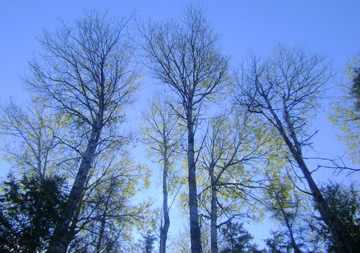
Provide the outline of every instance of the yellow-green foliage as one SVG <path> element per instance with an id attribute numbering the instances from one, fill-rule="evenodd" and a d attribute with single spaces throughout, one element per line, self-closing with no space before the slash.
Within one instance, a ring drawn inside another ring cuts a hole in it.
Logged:
<path id="1" fill-rule="evenodd" d="M 360 143 L 360 111 L 356 109 L 356 103 L 357 99 L 351 94 L 351 89 L 352 83 L 354 76 L 354 69 L 359 67 L 360 56 L 356 56 L 347 66 L 347 70 L 346 75 L 348 79 L 346 83 L 342 85 L 341 95 L 338 99 L 338 101 L 333 102 L 331 105 L 331 112 L 329 116 L 330 122 L 336 126 L 341 132 L 337 135 L 339 139 L 345 143 L 348 149 L 347 155 L 351 159 L 353 163 L 360 163 L 359 151 Z"/>

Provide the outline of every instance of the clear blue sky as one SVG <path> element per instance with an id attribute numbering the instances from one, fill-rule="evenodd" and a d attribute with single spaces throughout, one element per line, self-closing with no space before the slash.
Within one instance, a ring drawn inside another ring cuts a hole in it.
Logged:
<path id="1" fill-rule="evenodd" d="M 111 0 L 90 0 L 86 1 L 68 0 L 55 1 L 39 0 L 0 0 L 0 29 L 1 33 L 0 46 L 0 79 L 1 91 L 0 96 L 2 100 L 10 95 L 17 97 L 22 95 L 21 90 L 22 82 L 18 77 L 25 72 L 27 59 L 31 58 L 33 52 L 39 49 L 36 37 L 40 35 L 44 29 L 54 29 L 58 24 L 58 17 L 70 22 L 74 18 L 82 14 L 83 9 L 95 8 L 100 11 L 108 10 L 110 15 L 127 16 L 135 10 L 137 14 L 145 18 L 159 19 L 177 17 L 182 14 L 183 7 L 191 3 L 195 4 L 200 3 L 206 10 L 207 17 L 211 20 L 215 31 L 222 35 L 222 44 L 225 52 L 231 55 L 236 64 L 250 46 L 258 54 L 267 54 L 271 48 L 279 42 L 290 46 L 298 44 L 318 53 L 325 52 L 333 58 L 335 66 L 341 69 L 346 59 L 360 51 L 360 38 L 358 13 L 360 9 L 360 1 L 354 0 L 304 0 L 300 1 L 278 0 L 269 1 L 249 0 L 206 0 L 198 1 L 184 0 L 180 1 L 170 0 L 133 0 L 129 1 Z"/>
<path id="2" fill-rule="evenodd" d="M 221 34 L 221 42 L 225 53 L 231 55 L 232 63 L 235 68 L 249 48 L 261 55 L 268 54 L 273 47 L 279 42 L 289 46 L 300 45 L 313 52 L 328 54 L 332 59 L 339 76 L 343 74 L 343 68 L 346 61 L 360 51 L 360 39 L 358 11 L 360 10 L 360 0 L 305 0 L 300 1 L 278 0 L 269 1 L 265 0 L 206 0 L 198 1 L 184 0 L 180 1 L 162 0 L 133 0 L 129 1 L 111 0 L 90 0 L 86 1 L 66 0 L 57 1 L 37 0 L 28 1 L 24 0 L 0 0 L 0 103 L 6 102 L 11 95 L 18 101 L 26 98 L 26 94 L 22 89 L 22 81 L 19 77 L 27 72 L 27 62 L 39 48 L 36 38 L 42 34 L 43 29 L 53 30 L 59 25 L 58 18 L 64 19 L 68 23 L 83 13 L 83 9 L 87 10 L 93 8 L 101 12 L 108 11 L 110 16 L 115 15 L 125 18 L 135 11 L 137 15 L 145 19 L 151 18 L 156 20 L 179 17 L 182 13 L 185 6 L 192 4 L 201 4 L 206 10 L 206 14 L 216 32 Z M 320 132 L 315 146 L 318 151 L 331 157 L 339 154 L 338 148 L 343 148 L 343 144 L 326 145 L 330 139 L 335 140 L 331 127 L 327 123 L 326 117 L 321 117 L 317 124 L 317 128 Z"/>
<path id="3" fill-rule="evenodd" d="M 68 0 L 0 0 L 0 103 L 4 103 L 11 96 L 20 101 L 26 98 L 26 94 L 22 89 L 22 80 L 18 77 L 27 72 L 27 61 L 39 47 L 35 37 L 41 35 L 44 28 L 52 30 L 59 26 L 58 18 L 62 18 L 67 22 L 83 14 L 83 8 L 87 10 L 93 8 L 101 12 L 108 11 L 110 16 L 114 15 L 127 17 L 134 11 L 144 19 L 151 18 L 156 20 L 179 17 L 182 13 L 184 7 L 191 3 L 196 5 L 200 3 L 206 10 L 206 14 L 216 32 L 221 34 L 221 42 L 225 53 L 230 55 L 235 68 L 249 48 L 261 55 L 268 54 L 273 47 L 279 42 L 288 46 L 300 45 L 313 52 L 327 54 L 332 58 L 334 66 L 339 75 L 343 74 L 343 68 L 346 61 L 360 51 L 359 13 L 360 7 L 360 1 L 356 0 L 265 0 L 204 0 L 200 1 L 180 0 L 91 0 L 86 1 Z M 345 152 L 343 145 L 336 142 L 333 129 L 328 125 L 326 117 L 321 115 L 316 126 L 320 133 L 316 139 L 315 148 L 323 155 L 330 157 Z M 6 166 L 1 163 L 0 176 L 5 172 Z"/>

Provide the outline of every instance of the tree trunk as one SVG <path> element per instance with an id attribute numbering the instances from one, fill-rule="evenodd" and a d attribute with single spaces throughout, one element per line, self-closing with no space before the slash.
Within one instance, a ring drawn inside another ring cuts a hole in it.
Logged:
<path id="1" fill-rule="evenodd" d="M 323 197 L 319 189 L 313 180 L 312 176 L 305 163 L 301 156 L 299 157 L 295 157 L 305 177 L 312 192 L 312 194 L 319 210 L 321 216 L 323 220 L 327 225 L 330 229 L 332 235 L 335 239 L 336 244 L 339 252 L 346 252 L 353 253 L 355 252 L 351 247 L 344 235 L 341 224 L 338 218 L 334 214 Z"/>
<path id="2" fill-rule="evenodd" d="M 287 127 L 290 132 L 289 137 L 285 128 L 274 111 L 268 99 L 265 99 L 275 120 L 279 131 L 282 137 L 285 142 L 307 181 L 313 196 L 315 202 L 319 210 L 321 217 L 330 229 L 331 233 L 335 240 L 339 252 L 344 252 L 353 253 L 355 252 L 351 247 L 347 239 L 344 235 L 340 221 L 332 211 L 327 202 L 323 197 L 319 189 L 314 181 L 308 168 L 304 160 L 302 153 L 301 144 L 298 139 L 293 125 L 290 119 L 288 108 L 287 109 L 286 105 L 284 101 L 284 114 Z M 291 142 L 290 137 L 292 140 Z"/>
<path id="3" fill-rule="evenodd" d="M 167 147 L 165 142 L 164 153 L 164 157 L 163 180 L 163 206 L 164 224 L 161 228 L 160 237 L 160 253 L 166 253 L 166 244 L 168 232 L 170 226 L 170 222 L 168 206 L 168 199 L 167 182 L 168 168 Z"/>
<path id="4" fill-rule="evenodd" d="M 73 238 L 74 238 L 78 231 L 76 231 L 78 220 L 79 222 L 79 219 L 81 211 L 81 207 L 84 195 L 84 190 L 81 195 L 79 203 L 77 207 L 73 217 L 71 221 L 71 224 L 69 228 L 69 232 L 67 238 L 68 242 L 66 243 L 69 245 L 72 239 Z M 87 181 L 88 183 L 88 180 Z M 85 186 L 86 188 L 86 185 Z"/>
<path id="5" fill-rule="evenodd" d="M 190 225 L 191 247 L 191 253 L 199 253 L 202 251 L 201 246 L 201 235 L 198 216 L 198 200 L 197 196 L 196 175 L 195 157 L 194 146 L 194 127 L 192 115 L 192 109 L 189 109 L 187 117 L 188 139 L 188 149 L 187 153 L 188 165 L 188 170 L 189 200 Z"/>
<path id="6" fill-rule="evenodd" d="M 89 141 L 77 174 L 75 180 L 64 208 L 62 211 L 58 222 L 51 238 L 48 250 L 47 252 L 52 253 L 66 253 L 68 245 L 71 240 L 68 238 L 69 232 L 68 234 L 69 225 L 73 217 L 77 207 L 81 199 L 82 194 L 88 175 L 90 169 L 92 165 L 95 153 L 98 143 L 100 135 L 100 129 L 96 128 L 93 128 Z"/>
<path id="7" fill-rule="evenodd" d="M 315 202 L 319 210 L 321 216 L 323 220 L 327 225 L 330 229 L 332 235 L 335 239 L 336 244 L 340 252 L 347 252 L 352 253 L 354 252 L 344 235 L 340 221 L 332 211 L 327 202 L 323 197 L 319 189 L 314 181 L 301 153 L 300 145 L 296 137 L 294 129 L 290 126 L 291 135 L 295 143 L 295 148 L 293 145 L 289 146 L 290 149 L 298 165 L 303 173 L 305 178 L 307 181 L 312 193 Z M 287 145 L 291 144 L 289 141 Z"/>
<path id="8" fill-rule="evenodd" d="M 216 182 L 214 178 L 214 176 L 213 169 L 210 169 L 211 185 L 211 253 L 218 253 L 217 236 L 217 191 Z"/>

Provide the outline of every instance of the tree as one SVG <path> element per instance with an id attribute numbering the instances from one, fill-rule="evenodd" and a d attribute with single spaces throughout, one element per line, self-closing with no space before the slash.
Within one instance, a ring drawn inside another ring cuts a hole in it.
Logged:
<path id="1" fill-rule="evenodd" d="M 225 227 L 221 229 L 221 233 L 223 234 L 224 238 L 222 245 L 221 253 L 225 253 L 238 252 L 240 253 L 245 252 L 251 252 L 255 253 L 257 252 L 259 253 L 264 251 L 259 251 L 256 244 L 250 243 L 253 238 L 253 237 L 250 233 L 243 228 L 243 223 L 236 223 L 228 222 Z"/>
<path id="2" fill-rule="evenodd" d="M 49 106 L 44 103 L 37 103 L 33 102 L 27 107 L 23 106 L 22 108 L 12 101 L 8 105 L 1 107 L 1 115 L 2 119 L 0 123 L 0 132 L 4 138 L 5 143 L 4 148 L 4 159 L 12 164 L 15 169 L 21 168 L 23 174 L 38 176 L 44 178 L 56 172 L 57 164 L 61 163 L 59 154 L 64 152 L 61 147 L 61 141 L 66 125 L 65 118 L 61 115 L 53 115 Z M 57 174 L 66 175 L 65 171 Z"/>
<path id="3" fill-rule="evenodd" d="M 354 57 L 350 63 L 348 63 L 346 70 L 346 74 L 348 81 L 343 84 L 340 91 L 341 95 L 331 105 L 331 112 L 329 116 L 330 122 L 338 128 L 342 132 L 338 136 L 346 145 L 348 149 L 347 156 L 355 163 L 360 163 L 359 156 L 358 157 L 360 142 L 359 132 L 360 126 L 360 58 L 360 54 L 359 56 Z M 351 172 L 359 171 L 359 169 L 348 168 L 344 168 Z M 345 166 L 338 166 L 343 168 Z"/>
<path id="4" fill-rule="evenodd" d="M 150 102 L 149 111 L 143 114 L 144 121 L 143 128 L 143 132 L 145 143 L 150 147 L 150 156 L 156 157 L 162 164 L 162 186 L 163 198 L 162 211 L 164 224 L 161 223 L 160 232 L 160 253 L 166 253 L 166 244 L 170 222 L 168 200 L 169 189 L 168 182 L 169 174 L 173 171 L 172 161 L 176 154 L 181 138 L 181 134 L 178 130 L 178 123 L 179 119 L 175 113 L 170 108 L 170 102 L 165 100 L 165 98 L 158 95 Z"/>
<path id="5" fill-rule="evenodd" d="M 209 123 L 209 128 L 206 134 L 199 160 L 201 169 L 206 171 L 208 175 L 205 183 L 201 185 L 203 189 L 199 197 L 200 201 L 200 207 L 203 212 L 202 216 L 210 219 L 211 235 L 211 252 L 218 252 L 218 241 L 217 230 L 223 225 L 231 221 L 232 218 L 241 215 L 247 205 L 251 206 L 250 202 L 251 195 L 248 191 L 252 188 L 256 188 L 255 175 L 260 172 L 252 166 L 252 162 L 261 158 L 265 153 L 265 145 L 269 140 L 264 130 L 260 125 L 256 126 L 256 118 L 250 119 L 246 112 L 241 114 L 237 111 L 237 115 L 226 115 L 222 114 L 214 117 Z M 223 222 L 219 224 L 220 217 Z"/>
<path id="6" fill-rule="evenodd" d="M 314 200 L 323 219 L 331 231 L 339 251 L 350 252 L 355 252 L 344 235 L 340 222 L 325 199 L 323 197 L 305 161 L 303 153 L 305 148 L 311 145 L 311 138 L 314 134 L 309 131 L 308 121 L 316 112 L 316 110 L 319 106 L 319 100 L 322 94 L 322 89 L 330 77 L 329 68 L 329 64 L 324 57 L 316 55 L 306 54 L 304 50 L 300 48 L 287 49 L 279 45 L 267 60 L 261 61 L 253 55 L 250 59 L 250 63 L 249 70 L 244 72 L 244 79 L 239 87 L 240 89 L 237 100 L 239 104 L 244 106 L 252 113 L 260 114 L 276 129 L 283 140 L 291 155 L 287 157 L 292 166 L 300 168 L 307 182 Z"/>
<path id="7" fill-rule="evenodd" d="M 348 240 L 351 246 L 355 249 L 357 249 L 360 242 L 360 196 L 358 191 L 353 184 L 349 187 L 343 186 L 339 184 L 335 183 L 330 183 L 321 189 L 323 193 L 324 197 L 328 202 L 330 206 L 341 222 L 342 227 L 344 235 Z M 337 252 L 337 243 L 331 235 L 331 231 L 329 229 L 324 223 L 321 217 L 316 217 L 315 224 L 312 225 L 316 231 L 320 236 L 326 243 L 327 248 L 327 252 Z"/>
<path id="8" fill-rule="evenodd" d="M 218 44 L 218 36 L 214 35 L 205 18 L 202 9 L 188 8 L 181 23 L 174 22 L 170 21 L 157 24 L 155 23 L 150 23 L 148 28 L 142 30 L 142 36 L 144 40 L 143 48 L 145 52 L 147 61 L 147 65 L 155 77 L 169 86 L 178 97 L 177 103 L 182 106 L 182 110 L 176 110 L 176 106 L 172 107 L 183 121 L 187 130 L 187 153 L 188 173 L 190 226 L 191 244 L 192 252 L 201 252 L 201 236 L 199 222 L 196 177 L 196 170 L 195 129 L 199 124 L 201 112 L 205 102 L 215 98 L 216 94 L 220 92 L 226 81 L 226 75 L 228 67 L 228 59 L 221 54 Z"/>
<path id="9" fill-rule="evenodd" d="M 48 176 L 42 177 L 38 175 L 28 177 L 24 174 L 21 180 L 17 180 L 14 176 L 9 175 L 8 180 L 3 183 L 2 192 L 0 196 L 0 208 L 1 212 L 0 219 L 0 248 L 2 252 L 33 252 L 45 250 L 49 242 L 53 230 L 58 220 L 58 216 L 64 205 L 66 198 L 65 179 L 57 176 Z"/>
<path id="10" fill-rule="evenodd" d="M 353 98 L 354 98 L 355 102 L 354 110 L 355 109 L 358 113 L 360 110 L 360 74 L 359 57 L 355 57 L 353 60 L 353 66 L 349 66 L 348 70 L 348 74 L 349 80 L 350 78 L 352 82 L 351 85 L 350 93 Z"/>
<path id="11" fill-rule="evenodd" d="M 151 253 L 153 251 L 154 247 L 153 245 L 156 239 L 156 236 L 152 235 L 150 230 L 148 230 L 144 236 L 143 234 L 143 239 L 144 253 Z"/>
<path id="12" fill-rule="evenodd" d="M 109 253 L 112 249 L 119 249 L 124 247 L 124 241 L 128 241 L 131 229 L 129 225 L 135 225 L 140 220 L 146 204 L 142 203 L 132 207 L 129 200 L 138 190 L 137 186 L 142 181 L 146 182 L 148 174 L 144 166 L 136 166 L 122 145 L 116 145 L 107 149 L 96 157 L 83 192 L 82 200 L 77 209 L 71 223 L 69 230 L 70 250 L 76 250 L 86 247 L 92 251 L 105 248 Z M 33 100 L 26 108 L 21 108 L 11 101 L 9 105 L 2 107 L 1 131 L 7 142 L 4 149 L 6 160 L 13 164 L 15 172 L 19 172 L 17 167 L 22 166 L 20 172 L 35 179 L 41 180 L 50 176 L 66 177 L 71 181 L 75 176 L 76 172 L 73 168 L 79 159 L 79 155 L 63 143 L 68 127 L 66 118 L 61 115 L 54 115 L 49 107 Z M 101 224 L 104 224 L 104 232 L 101 232 Z M 111 181 L 110 187 L 106 186 Z"/>
<path id="13" fill-rule="evenodd" d="M 127 21 L 115 22 L 95 12 L 91 12 L 82 19 L 77 19 L 73 28 L 63 23 L 63 28 L 51 34 L 45 31 L 40 41 L 44 51 L 39 60 L 34 60 L 29 63 L 32 76 L 26 79 L 26 84 L 35 94 L 37 100 L 46 100 L 56 112 L 65 116 L 69 122 L 69 126 L 79 142 L 62 140 L 80 154 L 80 163 L 68 199 L 52 236 L 48 252 L 66 252 L 69 243 L 68 232 L 69 225 L 81 200 L 83 190 L 95 157 L 100 152 L 98 148 L 100 144 L 119 142 L 124 139 L 117 135 L 115 126 L 124 120 L 123 107 L 130 103 L 131 94 L 135 91 L 137 74 L 130 69 L 132 52 L 130 47 L 126 43 L 126 39 L 123 34 Z"/>
<path id="14" fill-rule="evenodd" d="M 286 233 L 277 233 L 277 236 L 274 238 L 286 235 L 290 239 L 287 248 L 292 248 L 295 253 L 301 253 L 300 245 L 297 241 L 296 234 L 296 228 L 298 225 L 296 220 L 299 219 L 300 213 L 300 201 L 299 196 L 292 192 L 291 193 L 291 188 L 289 189 L 290 184 L 284 182 L 284 179 L 281 180 L 273 178 L 269 178 L 270 183 L 267 188 L 267 191 L 269 195 L 269 201 L 267 201 L 267 209 L 271 211 L 275 219 L 279 221 L 286 229 Z"/>
<path id="15" fill-rule="evenodd" d="M 131 242 L 131 232 L 133 227 L 143 222 L 143 214 L 148 207 L 148 203 L 141 202 L 135 205 L 131 203 L 132 197 L 139 192 L 139 189 L 145 189 L 149 175 L 146 167 L 136 165 L 129 155 L 125 148 L 115 149 L 116 150 L 109 149 L 97 156 L 95 160 L 84 189 L 84 195 L 75 216 L 74 217 L 70 229 L 73 239 L 69 246 L 71 251 L 77 252 L 86 250 L 92 252 L 110 252 L 127 251 L 124 244 Z M 144 184 L 140 183 L 144 180 Z"/>

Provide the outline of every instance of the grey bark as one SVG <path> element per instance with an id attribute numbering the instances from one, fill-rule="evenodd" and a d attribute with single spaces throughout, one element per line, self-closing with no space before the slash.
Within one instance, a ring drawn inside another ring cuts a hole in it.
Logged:
<path id="1" fill-rule="evenodd" d="M 167 144 L 165 144 L 164 151 L 164 155 L 163 160 L 164 158 L 163 175 L 163 211 L 164 223 L 161 227 L 160 236 L 160 253 L 166 253 L 166 245 L 168 232 L 170 225 L 170 221 L 168 203 L 167 176 L 168 178 L 168 151 Z"/>
<path id="2" fill-rule="evenodd" d="M 219 226 L 218 221 L 219 198 L 218 195 L 221 188 L 225 192 L 230 188 L 232 192 L 241 191 L 247 185 L 240 181 L 247 179 L 240 177 L 237 178 L 233 177 L 234 182 L 227 182 L 223 177 L 236 171 L 236 166 L 241 166 L 242 163 L 247 163 L 260 157 L 261 153 L 259 149 L 263 142 L 260 138 L 253 138 L 254 130 L 250 133 L 248 128 L 252 124 L 247 114 L 235 115 L 229 116 L 229 113 L 221 115 L 215 116 L 210 122 L 210 126 L 202 146 L 201 159 L 201 167 L 208 171 L 208 175 L 210 182 L 209 188 L 210 192 L 210 199 L 202 200 L 200 203 L 205 207 L 210 201 L 210 212 L 208 207 L 203 208 L 209 214 L 203 216 L 210 220 L 211 253 L 218 252 L 218 238 L 217 231 Z M 227 209 L 224 213 L 229 219 L 222 224 L 224 224 L 234 218 L 227 216 L 233 212 L 222 205 L 221 208 Z M 242 151 L 243 147 L 246 152 Z"/>
<path id="3" fill-rule="evenodd" d="M 286 228 L 288 229 L 290 235 L 291 245 L 293 247 L 294 251 L 294 253 L 300 253 L 302 252 L 298 246 L 295 239 L 293 231 L 293 227 L 292 222 L 290 216 L 292 214 L 287 213 L 283 204 L 284 203 L 282 198 L 284 198 L 284 194 L 280 196 L 279 191 L 281 192 L 282 189 L 279 190 L 274 187 L 272 187 L 275 195 L 276 206 L 275 209 L 279 208 L 282 216 L 284 220 Z M 295 208 L 298 208 L 299 203 L 298 203 L 297 199 L 296 201 Z M 292 219 L 295 219 L 295 217 L 292 217 Z"/>
<path id="4" fill-rule="evenodd" d="M 214 173 L 212 169 L 210 172 L 211 182 L 211 230 L 211 253 L 216 253 L 218 252 L 218 248 L 217 229 L 217 183 L 214 177 Z"/>
<path id="5" fill-rule="evenodd" d="M 68 237 L 69 234 L 68 231 L 70 223 L 81 200 L 82 193 L 84 189 L 85 183 L 87 179 L 89 171 L 93 162 L 97 146 L 99 141 L 101 128 L 95 128 L 92 132 L 88 145 L 78 171 L 67 201 L 65 206 L 62 212 L 56 227 L 54 231 L 48 248 L 48 252 L 55 253 L 66 252 L 70 241 Z"/>
<path id="6" fill-rule="evenodd" d="M 193 128 L 194 128 L 193 122 L 192 109 L 189 109 L 187 113 L 188 144 L 187 159 L 188 157 L 188 173 L 189 173 L 188 177 L 189 195 L 188 193 L 189 199 L 189 207 L 190 223 L 191 247 L 192 252 L 202 252 L 201 241 L 201 235 L 199 223 L 198 206 L 197 188 L 196 181 L 196 167 L 195 162 L 194 139 L 194 132 Z"/>

